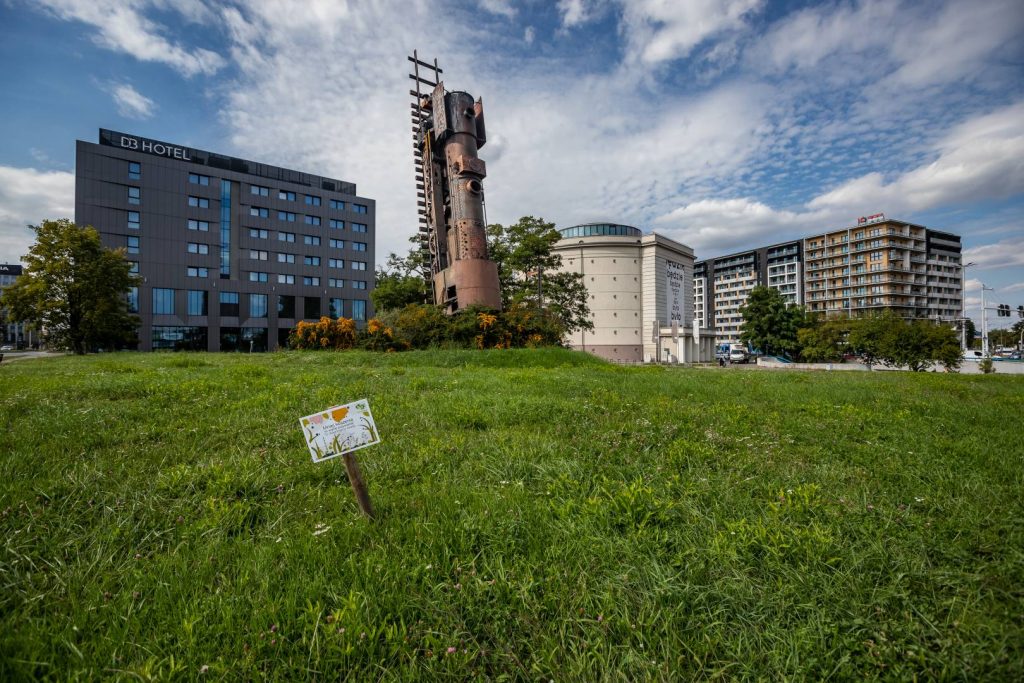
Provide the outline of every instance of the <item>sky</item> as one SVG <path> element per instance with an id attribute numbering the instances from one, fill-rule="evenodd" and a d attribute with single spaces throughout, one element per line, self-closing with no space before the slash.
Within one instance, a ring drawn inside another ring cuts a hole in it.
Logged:
<path id="1" fill-rule="evenodd" d="M 483 97 L 488 130 L 486 195 L 489 222 L 509 224 L 528 214 L 565 226 L 597 220 L 629 224 L 682 241 L 702 259 L 855 224 L 858 217 L 880 213 L 962 235 L 965 251 L 968 314 L 980 321 L 981 285 L 991 287 L 989 302 L 1024 305 L 1024 5 L 1018 0 L 849 0 L 837 2 L 734 0 L 0 0 L 0 222 L 0 262 L 16 263 L 33 240 L 26 225 L 74 214 L 74 140 L 96 141 L 101 127 L 356 182 L 359 194 L 377 200 L 377 257 L 406 252 L 417 227 L 407 54 L 439 59 L 447 87 Z"/>

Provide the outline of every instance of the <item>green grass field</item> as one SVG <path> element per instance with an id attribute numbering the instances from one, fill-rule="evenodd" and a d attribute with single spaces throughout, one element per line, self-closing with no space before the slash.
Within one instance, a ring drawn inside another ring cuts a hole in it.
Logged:
<path id="1" fill-rule="evenodd" d="M 0 531 L 0 680 L 338 678 L 349 680 L 666 680 L 720 678 L 1022 680 L 1024 671 L 1024 377 L 891 373 L 815 373 L 616 367 L 564 350 L 484 352 L 115 355 L 30 361 L 0 366 Z M 372 524 L 360 517 L 340 459 L 312 465 L 297 421 L 303 414 L 368 397 L 384 443 L 357 453 L 379 516 Z"/>

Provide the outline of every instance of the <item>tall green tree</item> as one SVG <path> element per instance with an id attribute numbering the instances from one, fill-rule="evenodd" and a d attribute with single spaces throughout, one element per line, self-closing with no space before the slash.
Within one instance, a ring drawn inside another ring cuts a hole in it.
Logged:
<path id="1" fill-rule="evenodd" d="M 964 323 L 965 326 L 964 335 L 965 344 L 967 349 L 973 348 L 976 335 L 976 328 L 974 322 L 969 318 L 967 318 Z"/>
<path id="2" fill-rule="evenodd" d="M 140 279 L 130 273 L 130 263 L 125 259 L 123 250 L 109 250 L 102 246 L 98 232 L 92 227 L 79 227 L 68 219 L 43 221 L 39 226 L 32 226 L 37 238 L 24 259 L 26 265 L 22 275 L 0 295 L 0 306 L 10 309 L 12 318 L 25 321 L 40 330 L 48 346 L 72 351 L 79 354 L 100 348 L 116 348 L 134 341 L 139 319 L 127 311 L 127 294 L 130 288 L 139 284 Z"/>
<path id="3" fill-rule="evenodd" d="M 419 245 L 418 237 L 410 240 L 416 243 L 406 257 L 400 257 L 392 251 L 384 265 L 376 267 L 374 291 L 370 295 L 375 308 L 379 312 L 399 310 L 410 304 L 421 304 L 427 302 L 430 297 L 429 284 L 429 263 L 425 253 Z"/>
<path id="4" fill-rule="evenodd" d="M 587 291 L 581 274 L 561 271 L 561 255 L 552 252 L 553 245 L 562 238 L 553 223 L 549 223 L 540 218 L 526 216 L 508 227 L 497 224 L 488 226 L 488 255 L 498 265 L 499 281 L 503 307 L 531 305 L 535 308 L 545 310 L 561 322 L 567 333 L 582 329 L 593 330 Z"/>
<path id="5" fill-rule="evenodd" d="M 806 314 L 802 307 L 788 304 L 780 292 L 772 288 L 764 286 L 757 286 L 752 289 L 744 305 L 740 307 L 740 312 L 743 317 L 740 340 L 769 355 L 794 355 L 799 348 L 798 330 L 806 325 Z"/>

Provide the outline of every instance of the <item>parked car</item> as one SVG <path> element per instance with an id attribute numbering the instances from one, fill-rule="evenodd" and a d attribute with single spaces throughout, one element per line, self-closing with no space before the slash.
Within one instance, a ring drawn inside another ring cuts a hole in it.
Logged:
<path id="1" fill-rule="evenodd" d="M 979 350 L 965 350 L 963 357 L 964 360 L 975 361 L 981 361 L 984 357 L 983 352 Z"/>
<path id="2" fill-rule="evenodd" d="M 16 348 L 12 345 L 8 344 L 6 345 L 0 346 L 0 352 L 14 351 L 15 349 Z"/>

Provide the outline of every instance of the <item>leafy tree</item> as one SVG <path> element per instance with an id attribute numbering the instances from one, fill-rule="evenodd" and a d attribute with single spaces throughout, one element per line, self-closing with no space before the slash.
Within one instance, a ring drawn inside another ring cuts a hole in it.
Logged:
<path id="1" fill-rule="evenodd" d="M 968 317 L 964 322 L 965 327 L 964 338 L 967 349 L 973 348 L 976 335 L 976 328 L 974 322 Z"/>
<path id="2" fill-rule="evenodd" d="M 561 255 L 552 252 L 552 248 L 561 238 L 553 223 L 527 215 L 508 228 L 497 223 L 488 227 L 488 255 L 498 265 L 499 279 L 503 308 L 530 304 L 536 309 L 545 309 L 560 321 L 566 333 L 582 329 L 593 330 L 586 288 L 581 274 L 561 271 Z"/>
<path id="3" fill-rule="evenodd" d="M 807 362 L 834 362 L 842 359 L 849 330 L 848 319 L 829 319 L 822 321 L 816 321 L 809 326 L 798 329 L 798 339 L 801 359 Z"/>
<path id="4" fill-rule="evenodd" d="M 430 296 L 429 287 L 429 264 L 424 252 L 418 245 L 418 240 L 413 238 L 417 245 L 411 248 L 407 257 L 401 257 L 392 252 L 384 265 L 377 267 L 375 274 L 375 287 L 370 296 L 378 312 L 397 310 L 411 304 L 421 304 L 427 301 Z"/>
<path id="5" fill-rule="evenodd" d="M 41 331 L 48 345 L 82 354 L 91 349 L 119 347 L 134 340 L 139 321 L 137 317 L 128 313 L 126 295 L 130 287 L 138 286 L 140 279 L 130 273 L 130 263 L 123 258 L 124 250 L 109 250 L 102 246 L 98 232 L 92 227 L 81 228 L 67 219 L 46 220 L 33 228 L 37 239 L 24 259 L 26 264 L 23 274 L 0 297 L 0 306 L 9 308 L 13 318 L 26 321 Z"/>
<path id="6" fill-rule="evenodd" d="M 865 365 L 870 369 L 881 362 L 883 355 L 883 337 L 886 329 L 894 322 L 902 322 L 891 311 L 885 310 L 882 314 L 849 320 L 850 330 L 847 340 L 849 349 L 854 353 L 860 356 Z"/>
<path id="7" fill-rule="evenodd" d="M 757 286 L 752 289 L 744 305 L 740 307 L 740 312 L 743 317 L 740 336 L 741 341 L 769 355 L 794 354 L 799 348 L 798 330 L 806 325 L 806 315 L 802 307 L 788 304 L 782 294 L 775 289 L 763 286 Z"/>
<path id="8" fill-rule="evenodd" d="M 989 345 L 992 350 L 1003 347 L 1016 347 L 1019 339 L 1019 331 L 1015 333 L 1012 329 L 1004 329 L 1002 328 L 989 331 Z"/>

